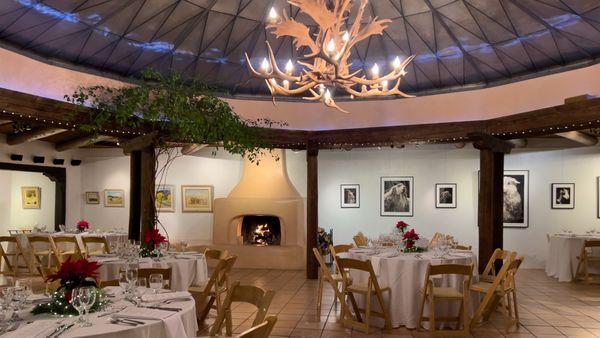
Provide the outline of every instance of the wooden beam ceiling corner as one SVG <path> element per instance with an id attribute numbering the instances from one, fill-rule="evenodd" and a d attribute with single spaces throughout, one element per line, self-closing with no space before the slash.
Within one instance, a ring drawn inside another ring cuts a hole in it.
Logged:
<path id="1" fill-rule="evenodd" d="M 556 133 L 556 135 L 570 140 L 581 144 L 587 146 L 593 146 L 597 144 L 598 142 L 598 138 L 594 136 L 589 135 L 579 131 L 567 131 L 569 132 Z"/>
<path id="2" fill-rule="evenodd" d="M 473 146 L 477 149 L 481 150 L 486 149 L 496 152 L 505 154 L 509 154 L 514 146 L 513 144 L 509 142 L 492 136 L 488 134 L 475 132 L 477 133 L 471 133 L 467 135 L 469 139 L 473 141 Z"/>
<path id="3" fill-rule="evenodd" d="M 8 135 L 6 142 L 9 145 L 15 145 L 30 142 L 61 133 L 62 133 L 68 130 L 62 128 L 46 127 L 33 128 L 34 129 L 18 133 Z"/>
<path id="4" fill-rule="evenodd" d="M 189 155 L 199 151 L 204 148 L 208 146 L 207 144 L 202 144 L 192 143 L 194 144 L 189 144 L 182 147 L 181 150 L 182 155 Z"/>
<path id="5" fill-rule="evenodd" d="M 98 142 L 109 140 L 114 138 L 112 136 L 104 135 L 100 135 L 96 137 L 90 136 L 79 137 L 75 139 L 62 142 L 56 144 L 55 149 L 60 152 L 66 151 L 72 149 L 88 146 Z"/>
<path id="6" fill-rule="evenodd" d="M 124 154 L 128 155 L 137 150 L 142 150 L 155 145 L 156 143 L 156 139 L 158 134 L 156 131 L 140 136 L 139 136 L 129 140 L 121 142 L 121 146 L 123 150 Z"/>
<path id="7" fill-rule="evenodd" d="M 519 138 L 521 139 L 512 139 L 507 141 L 512 144 L 513 144 L 515 148 L 523 148 L 527 147 L 528 143 L 528 140 L 524 138 Z"/>

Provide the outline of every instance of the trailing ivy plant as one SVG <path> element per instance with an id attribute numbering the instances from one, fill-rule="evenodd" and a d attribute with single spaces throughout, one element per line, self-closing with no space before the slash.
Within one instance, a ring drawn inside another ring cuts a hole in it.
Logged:
<path id="1" fill-rule="evenodd" d="M 238 154 L 258 164 L 265 151 L 270 151 L 272 146 L 261 139 L 256 127 L 269 127 L 286 125 L 281 122 L 276 122 L 266 118 L 250 120 L 243 119 L 233 111 L 228 103 L 212 94 L 214 88 L 195 80 L 185 81 L 177 74 L 164 75 L 152 70 L 147 70 L 142 73 L 141 78 L 136 84 L 118 87 L 96 86 L 78 88 L 73 94 L 64 96 L 68 102 L 93 109 L 82 109 L 72 116 L 72 120 L 80 131 L 97 136 L 107 129 L 112 130 L 117 129 L 136 130 L 155 135 L 156 163 L 154 170 L 157 185 L 161 185 L 172 162 L 182 154 L 177 151 L 176 145 L 195 143 L 221 147 L 233 154 Z M 159 221 L 155 210 L 155 221 Z"/>
<path id="2" fill-rule="evenodd" d="M 95 86 L 78 88 L 76 92 L 64 98 L 69 102 L 83 106 L 87 106 L 94 109 L 81 111 L 77 114 L 78 129 L 87 133 L 98 135 L 103 128 L 122 128 L 142 130 L 146 133 L 157 132 L 157 147 L 162 148 L 171 148 L 171 143 L 193 143 L 215 145 L 220 145 L 230 153 L 242 155 L 254 162 L 258 160 L 264 149 L 270 149 L 270 145 L 262 141 L 254 127 L 268 127 L 285 125 L 285 123 L 275 122 L 267 118 L 248 120 L 243 119 L 233 111 L 228 103 L 213 95 L 210 86 L 197 81 L 183 81 L 179 74 L 164 75 L 152 70 L 147 70 L 142 73 L 141 79 L 136 85 L 117 87 Z M 87 116 L 80 115 L 85 111 Z"/>

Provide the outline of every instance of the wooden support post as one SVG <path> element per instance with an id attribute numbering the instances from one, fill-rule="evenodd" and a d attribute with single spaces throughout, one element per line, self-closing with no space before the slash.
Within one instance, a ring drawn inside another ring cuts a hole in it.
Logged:
<path id="1" fill-rule="evenodd" d="M 307 230 L 307 240 L 306 263 L 307 264 L 306 273 L 307 279 L 318 279 L 318 263 L 315 258 L 312 249 L 317 247 L 318 217 L 318 148 L 312 144 L 307 145 Z"/>
<path id="2" fill-rule="evenodd" d="M 504 168 L 504 154 L 509 152 L 514 145 L 508 142 L 500 140 L 484 134 L 473 134 L 469 137 L 474 141 L 473 146 L 480 150 L 480 163 L 479 186 L 478 209 L 479 243 L 479 271 L 483 272 L 488 261 L 496 248 L 503 248 L 503 190 Z"/>
<path id="3" fill-rule="evenodd" d="M 137 150 L 130 153 L 130 199 L 129 226 L 128 237 L 129 239 L 138 241 L 141 239 L 140 236 L 141 202 L 141 150 Z"/>
<path id="4" fill-rule="evenodd" d="M 156 155 L 154 147 L 147 147 L 141 150 L 141 202 L 140 200 L 141 208 L 141 232 L 143 236 L 145 231 L 154 227 L 155 223 L 155 167 Z"/>

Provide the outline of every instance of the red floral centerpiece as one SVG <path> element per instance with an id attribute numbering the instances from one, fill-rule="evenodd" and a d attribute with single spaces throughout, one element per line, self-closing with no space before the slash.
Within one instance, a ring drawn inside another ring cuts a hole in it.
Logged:
<path id="1" fill-rule="evenodd" d="M 32 311 L 35 314 L 47 313 L 58 314 L 77 314 L 77 312 L 70 304 L 72 293 L 75 288 L 86 286 L 97 287 L 98 269 L 101 265 L 96 262 L 91 262 L 86 259 L 81 259 L 72 261 L 70 257 L 67 261 L 63 262 L 57 272 L 48 276 L 45 282 L 51 282 L 60 281 L 60 287 L 52 294 L 49 302 L 36 305 Z M 94 312 L 109 303 L 101 296 L 102 292 L 98 290 L 99 294 L 96 301 L 89 312 Z"/>
<path id="2" fill-rule="evenodd" d="M 88 222 L 85 220 L 79 220 L 77 223 L 77 228 L 79 232 L 83 232 L 89 229 L 89 222 Z"/>
<path id="3" fill-rule="evenodd" d="M 141 252 L 141 256 L 146 257 L 151 256 L 159 244 L 164 243 L 168 243 L 166 237 L 161 234 L 157 227 L 150 229 L 146 230 L 143 237 L 143 243 Z"/>
<path id="4" fill-rule="evenodd" d="M 402 221 L 398 221 L 396 224 L 396 228 L 403 236 L 405 232 L 405 231 L 408 227 L 409 226 L 406 222 Z"/>
<path id="5" fill-rule="evenodd" d="M 404 252 L 416 252 L 420 250 L 420 248 L 415 245 L 415 241 L 419 240 L 419 236 L 414 230 L 414 228 L 403 234 L 404 250 Z"/>

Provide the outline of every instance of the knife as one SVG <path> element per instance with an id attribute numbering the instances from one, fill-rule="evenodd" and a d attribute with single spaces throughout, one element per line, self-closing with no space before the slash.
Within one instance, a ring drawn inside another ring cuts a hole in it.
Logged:
<path id="1" fill-rule="evenodd" d="M 141 307 L 153 309 L 156 309 L 169 311 L 178 312 L 182 310 L 183 309 L 178 308 L 168 307 L 162 307 L 158 306 L 154 305 L 156 306 L 139 306 Z"/>
<path id="2" fill-rule="evenodd" d="M 71 323 L 71 324 L 64 325 L 61 329 L 52 336 L 52 338 L 54 338 L 58 337 L 63 333 L 69 329 L 73 326 L 75 325 L 75 323 Z"/>

